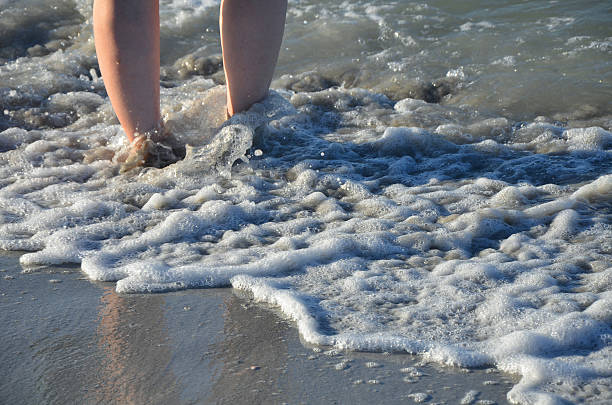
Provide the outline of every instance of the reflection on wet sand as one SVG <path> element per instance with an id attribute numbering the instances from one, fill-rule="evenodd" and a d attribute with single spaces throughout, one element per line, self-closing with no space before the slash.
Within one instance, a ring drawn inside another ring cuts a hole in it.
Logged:
<path id="1" fill-rule="evenodd" d="M 284 322 L 262 322 L 262 318 L 274 318 L 272 313 L 247 304 L 236 296 L 232 295 L 225 298 L 223 340 L 210 346 L 220 371 L 210 394 L 207 399 L 208 403 L 233 404 L 279 403 L 285 395 L 282 389 L 287 371 L 288 347 L 285 334 L 278 330 L 288 327 Z M 270 324 L 277 327 L 270 328 Z"/>
<path id="2" fill-rule="evenodd" d="M 92 400 L 101 403 L 141 404 L 146 403 L 174 404 L 186 402 L 182 392 L 186 381 L 173 373 L 171 363 L 174 358 L 180 357 L 189 344 L 176 337 L 170 337 L 169 325 L 164 316 L 172 316 L 172 304 L 166 303 L 166 295 L 119 295 L 110 286 L 105 288 L 101 300 L 98 329 L 98 348 L 102 355 L 96 379 L 97 383 Z M 289 327 L 283 322 L 262 322 L 262 318 L 275 317 L 272 313 L 250 305 L 234 295 L 227 295 L 223 301 L 223 329 L 219 330 L 220 338 L 196 343 L 201 349 L 208 347 L 209 362 L 203 361 L 197 364 L 189 379 L 201 380 L 201 385 L 212 382 L 212 388 L 206 392 L 201 392 L 196 402 L 206 398 L 203 403 L 276 403 L 284 396 L 281 387 L 285 380 L 283 376 L 287 371 L 288 347 L 281 329 Z M 214 381 L 202 381 L 209 377 Z M 192 356 L 201 356 L 203 351 Z M 270 329 L 269 324 L 278 326 Z M 197 335 L 190 338 L 203 338 Z"/>
<path id="3" fill-rule="evenodd" d="M 288 352 L 286 339 L 282 330 L 289 327 L 283 322 L 262 322 L 262 318 L 274 318 L 273 313 L 249 304 L 234 295 L 226 295 L 223 301 L 223 329 L 218 331 L 220 339 L 205 339 L 200 335 L 187 336 L 179 331 L 179 336 L 171 336 L 168 317 L 180 318 L 172 313 L 176 310 L 165 295 L 118 295 L 112 286 L 107 286 L 100 300 L 98 334 L 98 349 L 101 355 L 95 389 L 91 399 L 99 403 L 141 404 L 147 403 L 174 404 L 186 402 L 183 393 L 184 388 L 198 380 L 202 386 L 212 383 L 212 387 L 190 401 L 225 404 L 260 403 L 278 402 L 283 396 L 282 387 L 286 379 Z M 189 344 L 181 339 L 204 339 L 194 345 L 201 350 L 191 355 L 200 356 L 205 352 L 208 358 L 196 363 L 192 372 L 199 375 L 177 376 L 173 371 L 172 359 L 182 357 Z M 190 329 L 190 325 L 184 325 L 183 331 Z"/>
<path id="4" fill-rule="evenodd" d="M 172 349 L 170 345 L 166 323 L 164 317 L 164 295 L 134 296 L 117 294 L 114 290 L 114 286 L 104 287 L 104 293 L 101 298 L 98 329 L 98 347 L 102 354 L 94 397 L 96 402 L 130 404 L 161 403 L 171 404 L 180 403 L 180 388 L 175 377 L 169 368 L 172 357 Z"/>

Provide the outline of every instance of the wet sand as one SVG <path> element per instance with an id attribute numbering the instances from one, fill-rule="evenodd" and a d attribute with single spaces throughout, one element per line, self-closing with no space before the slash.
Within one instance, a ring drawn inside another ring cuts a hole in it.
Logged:
<path id="1" fill-rule="evenodd" d="M 343 352 L 303 346 L 293 325 L 272 308 L 266 308 L 229 289 L 190 290 L 167 294 L 129 295 L 116 294 L 113 283 L 90 282 L 77 267 L 42 268 L 25 274 L 18 262 L 19 253 L 0 252 L 0 313 L 2 350 L 0 354 L 0 404 L 215 404 L 296 404 L 371 403 L 506 404 L 506 394 L 518 378 L 493 370 L 464 370 L 425 363 L 415 355 Z"/>

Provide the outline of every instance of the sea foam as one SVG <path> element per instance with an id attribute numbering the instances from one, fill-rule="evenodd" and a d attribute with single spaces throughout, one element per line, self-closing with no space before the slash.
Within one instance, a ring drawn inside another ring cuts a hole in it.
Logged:
<path id="1" fill-rule="evenodd" d="M 162 90 L 162 113 L 168 129 L 187 146 L 187 158 L 162 169 L 140 167 L 122 174 L 116 157 L 125 150 L 125 137 L 114 116 L 96 69 L 88 18 L 80 16 L 64 2 L 52 14 L 81 33 L 55 32 L 44 50 L 15 43 L 0 70 L 0 103 L 2 110 L 0 141 L 0 249 L 25 251 L 20 260 L 25 270 L 67 263 L 80 264 L 82 271 L 93 280 L 115 281 L 121 293 L 165 292 L 188 288 L 231 287 L 244 291 L 257 301 L 275 306 L 295 323 L 305 342 L 339 349 L 414 353 L 439 363 L 463 367 L 494 366 L 522 377 L 507 397 L 516 403 L 560 403 L 564 400 L 609 402 L 612 383 L 612 316 L 611 135 L 608 118 L 597 117 L 591 106 L 565 120 L 543 116 L 521 122 L 476 108 L 498 94 L 469 89 L 445 99 L 439 87 L 405 93 L 402 86 L 383 87 L 396 79 L 374 75 L 380 64 L 393 63 L 401 74 L 419 61 L 396 55 L 410 36 L 387 14 L 397 9 L 345 3 L 347 16 L 378 35 L 385 48 L 364 58 L 365 75 L 338 74 L 333 81 L 310 72 L 281 78 L 268 99 L 224 123 L 224 87 L 198 74 L 175 81 L 167 65 Z M 487 36 L 507 26 L 496 20 L 455 21 L 454 17 L 426 5 L 409 5 L 405 21 L 462 35 Z M 163 34 L 189 28 L 210 17 L 209 2 L 162 2 Z M 444 67 L 442 86 L 467 86 L 475 67 Z M 288 37 L 301 37 L 291 18 L 311 18 L 310 5 L 297 2 L 289 14 Z M 443 46 L 428 33 L 416 39 L 425 58 Z M 518 56 L 492 65 L 494 69 L 519 68 L 529 62 Z M 331 4 L 319 17 L 318 24 L 345 14 Z M 543 19 L 556 32 L 581 21 Z M 585 52 L 592 39 L 575 38 L 565 46 Z M 14 12 L 21 23 L 4 25 L 16 39 L 27 14 Z M 90 13 L 90 2 L 78 2 L 75 7 L 83 15 Z M 337 59 L 338 49 L 327 50 Z"/>
<path id="2" fill-rule="evenodd" d="M 533 126 L 530 131 L 552 132 L 568 144 L 561 155 L 534 152 L 521 129 L 509 135 L 503 145 L 496 130 L 457 139 L 453 131 L 383 125 L 420 104 L 408 99 L 394 105 L 383 96 L 360 90 L 333 90 L 302 94 L 274 93 L 265 102 L 221 125 L 203 130 L 205 141 L 187 130 L 182 139 L 190 144 L 186 159 L 163 169 L 143 168 L 119 175 L 117 165 L 103 155 L 83 164 L 85 152 L 116 145 L 121 131 L 100 125 L 88 129 L 33 131 L 10 129 L 0 134 L 6 147 L 1 156 L 5 184 L 0 193 L 3 220 L 1 248 L 31 251 L 20 258 L 25 268 L 76 262 L 91 279 L 117 282 L 118 292 L 161 292 L 189 288 L 232 286 L 250 293 L 255 300 L 274 305 L 295 322 L 305 342 L 342 349 L 417 353 L 432 361 L 463 367 L 495 366 L 523 377 L 509 394 L 511 401 L 528 403 L 560 400 L 574 384 L 595 388 L 610 381 L 610 242 L 612 235 L 608 212 L 611 200 L 612 176 L 606 173 L 610 133 L 600 128 L 561 129 L 551 124 Z M 200 126 L 207 107 L 188 103 L 186 108 L 164 108 L 169 128 L 188 119 Z M 224 90 L 203 79 L 193 79 L 177 89 L 164 89 L 168 100 L 182 100 L 180 94 L 191 86 L 205 100 Z M 576 166 L 587 170 L 575 184 L 563 180 Z M 372 127 L 367 111 L 376 108 L 384 113 Z M 502 148 L 480 148 L 486 141 Z M 331 127 L 325 114 L 336 116 Z M 345 125 L 353 130 L 337 132 Z"/>

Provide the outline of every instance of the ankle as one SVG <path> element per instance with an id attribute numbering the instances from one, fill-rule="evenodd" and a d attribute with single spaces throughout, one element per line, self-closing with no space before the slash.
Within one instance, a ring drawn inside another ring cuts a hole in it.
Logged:
<path id="1" fill-rule="evenodd" d="M 141 143 L 145 140 L 153 141 L 154 142 L 158 142 L 168 136 L 168 132 L 165 127 L 162 121 L 161 121 L 152 128 L 146 131 L 140 131 L 138 130 L 134 131 L 131 137 L 130 143 L 135 144 Z"/>

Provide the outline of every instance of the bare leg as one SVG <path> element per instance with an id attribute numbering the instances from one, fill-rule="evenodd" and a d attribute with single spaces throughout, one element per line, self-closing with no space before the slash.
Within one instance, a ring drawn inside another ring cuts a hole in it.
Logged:
<path id="1" fill-rule="evenodd" d="M 281 45 L 284 28 L 287 5 L 287 0 L 222 0 L 220 19 L 222 49 L 227 88 L 227 110 L 230 116 L 238 112 L 248 109 L 252 104 L 261 100 L 267 96 Z"/>
<path id="2" fill-rule="evenodd" d="M 94 0 L 94 33 L 96 50 L 103 79 L 114 110 L 130 142 L 134 139 L 134 132 L 142 133 L 156 130 L 160 123 L 160 93 L 159 89 L 160 69 L 159 10 L 158 0 Z"/>

